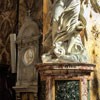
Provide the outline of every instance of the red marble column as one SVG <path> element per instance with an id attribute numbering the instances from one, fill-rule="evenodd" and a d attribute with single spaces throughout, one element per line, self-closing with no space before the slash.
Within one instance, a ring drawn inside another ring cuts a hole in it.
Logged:
<path id="1" fill-rule="evenodd" d="M 53 86 L 53 82 L 52 77 L 48 76 L 50 77 L 47 77 L 46 82 L 46 100 L 54 100 L 52 99 L 53 97 L 53 96 L 52 92 L 53 94 L 52 90 Z"/>
<path id="2" fill-rule="evenodd" d="M 88 100 L 88 94 L 87 87 L 88 89 L 87 82 L 87 78 L 85 77 L 84 76 L 81 80 L 81 100 Z"/>

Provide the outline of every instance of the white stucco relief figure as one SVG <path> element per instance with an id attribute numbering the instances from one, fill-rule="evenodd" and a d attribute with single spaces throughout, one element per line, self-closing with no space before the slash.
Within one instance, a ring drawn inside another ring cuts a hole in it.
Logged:
<path id="1" fill-rule="evenodd" d="M 43 54 L 42 56 L 42 60 L 44 63 L 61 62 L 88 62 L 88 58 L 85 47 L 83 45 L 81 40 L 80 33 L 84 28 L 84 24 L 79 20 L 80 8 L 80 0 L 56 0 L 54 6 L 53 5 L 52 20 L 52 30 L 50 34 L 52 35 L 52 50 L 48 50 L 48 52 Z"/>

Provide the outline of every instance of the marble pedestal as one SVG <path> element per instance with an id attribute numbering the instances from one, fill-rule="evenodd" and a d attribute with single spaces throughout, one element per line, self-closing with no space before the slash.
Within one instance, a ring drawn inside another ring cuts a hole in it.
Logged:
<path id="1" fill-rule="evenodd" d="M 94 69 L 95 65 L 91 64 L 79 63 L 46 63 L 44 64 L 38 64 L 37 63 L 36 68 L 40 75 L 40 79 L 41 81 L 45 81 L 46 87 L 45 96 L 45 100 L 57 100 L 55 96 L 55 81 L 58 80 L 79 80 L 80 84 L 79 94 L 80 96 L 79 95 L 79 100 L 88 100 L 88 91 L 87 86 L 88 88 L 87 83 L 89 79 L 90 81 L 91 76 L 90 78 L 90 74 Z M 62 98 L 62 100 L 66 100 L 64 99 Z"/>

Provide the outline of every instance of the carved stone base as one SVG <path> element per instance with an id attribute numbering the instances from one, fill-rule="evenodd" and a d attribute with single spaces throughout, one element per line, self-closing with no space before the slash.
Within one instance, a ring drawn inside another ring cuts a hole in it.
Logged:
<path id="1" fill-rule="evenodd" d="M 16 100 L 38 100 L 37 93 L 38 91 L 38 87 L 37 82 L 36 84 L 35 82 L 33 86 L 18 86 L 14 87 L 14 88 L 16 92 Z"/>

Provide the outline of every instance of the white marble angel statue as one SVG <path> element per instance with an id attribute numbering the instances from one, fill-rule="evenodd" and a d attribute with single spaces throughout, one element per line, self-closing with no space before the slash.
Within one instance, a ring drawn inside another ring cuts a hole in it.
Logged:
<path id="1" fill-rule="evenodd" d="M 83 17 L 83 21 L 79 19 L 81 12 L 81 1 L 79 0 L 56 0 L 54 3 L 54 5 L 52 11 L 52 18 L 51 31 L 48 33 L 52 35 L 50 37 L 53 39 L 50 39 L 47 36 L 44 42 L 46 42 L 48 38 L 49 43 L 50 43 L 49 39 L 50 40 L 52 40 L 51 43 L 51 49 L 47 50 L 49 51 L 47 52 L 42 55 L 42 59 L 43 63 L 54 63 L 64 62 L 62 63 L 71 62 L 79 62 L 84 63 L 88 62 L 88 56 L 86 52 L 86 50 L 83 44 L 80 36 L 80 32 L 85 28 L 85 24 L 86 24 L 85 20 Z M 48 47 L 50 47 L 50 44 L 47 43 Z M 82 19 L 82 16 L 81 17 Z"/>

